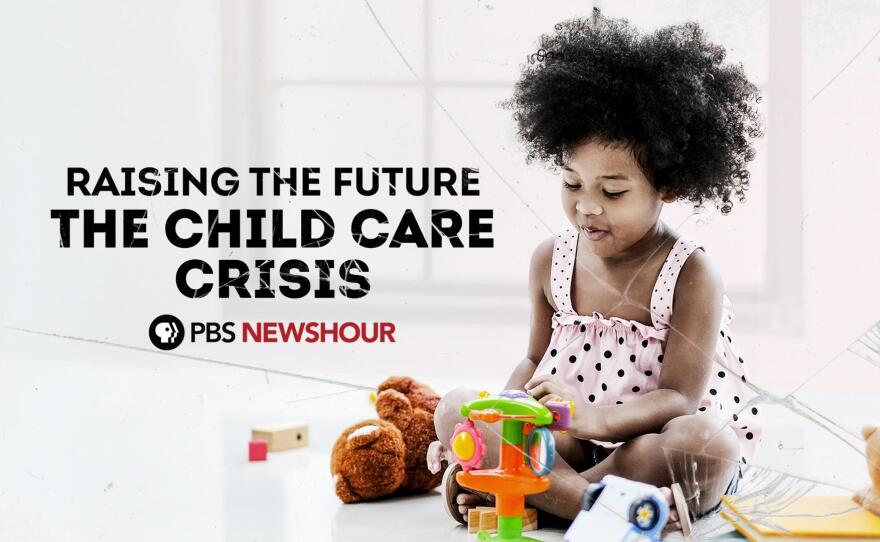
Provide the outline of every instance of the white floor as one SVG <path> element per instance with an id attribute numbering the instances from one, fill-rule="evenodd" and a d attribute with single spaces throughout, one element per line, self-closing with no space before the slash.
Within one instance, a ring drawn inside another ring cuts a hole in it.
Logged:
<path id="1" fill-rule="evenodd" d="M 349 540 L 476 540 L 446 518 L 437 492 L 418 497 L 344 506 L 334 496 L 329 468 L 329 451 L 335 438 L 346 426 L 374 415 L 367 390 L 350 390 L 338 385 L 89 344 L 68 341 L 70 359 L 88 359 L 91 351 L 95 361 L 42 361 L 38 359 L 2 359 L 0 369 L 0 540 L 216 540 L 220 541 Z M 863 458 L 830 433 L 778 406 L 774 412 L 761 459 L 766 467 L 820 482 L 817 492 L 843 492 L 867 482 Z M 273 454 L 265 464 L 247 462 L 248 429 L 259 422 L 300 419 L 310 424 L 311 444 L 306 448 Z M 845 425 L 844 432 L 854 432 L 866 414 L 880 411 L 877 396 L 810 395 L 811 407 Z M 4 351 L 38 351 L 48 338 L 0 330 Z M 531 535 L 542 540 L 561 540 L 561 531 L 543 529 Z M 387 375 L 348 377 L 370 387 Z M 712 536 L 730 536 L 723 528 L 708 530 Z M 441 392 L 452 382 L 428 382 Z"/>

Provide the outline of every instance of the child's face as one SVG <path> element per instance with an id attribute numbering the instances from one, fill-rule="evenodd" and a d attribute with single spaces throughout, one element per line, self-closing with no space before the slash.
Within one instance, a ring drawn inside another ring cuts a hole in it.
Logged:
<path id="1" fill-rule="evenodd" d="M 598 142 L 591 141 L 576 147 L 568 157 L 563 170 L 562 202 L 567 216 L 572 224 L 579 228 L 584 242 L 593 253 L 602 258 L 610 258 L 621 254 L 643 238 L 657 225 L 662 204 L 674 200 L 656 191 L 640 168 L 631 150 L 621 146 L 606 146 Z"/>

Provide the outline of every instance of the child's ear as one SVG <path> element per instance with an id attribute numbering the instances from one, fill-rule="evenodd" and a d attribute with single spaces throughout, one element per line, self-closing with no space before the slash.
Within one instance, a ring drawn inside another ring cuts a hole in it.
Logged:
<path id="1" fill-rule="evenodd" d="M 662 192 L 661 195 L 661 200 L 665 203 L 672 203 L 678 200 L 678 196 L 672 193 L 666 192 Z"/>

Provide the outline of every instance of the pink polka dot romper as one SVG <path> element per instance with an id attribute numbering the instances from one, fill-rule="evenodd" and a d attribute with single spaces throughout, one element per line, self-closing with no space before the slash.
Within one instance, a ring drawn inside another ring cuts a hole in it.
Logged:
<path id="1" fill-rule="evenodd" d="M 580 390 L 585 402 L 597 405 L 623 404 L 637 396 L 657 389 L 664 361 L 663 356 L 673 308 L 672 303 L 676 280 L 688 256 L 699 247 L 687 238 L 679 238 L 668 255 L 654 286 L 651 303 L 652 326 L 616 317 L 607 318 L 596 312 L 589 316 L 576 314 L 571 305 L 571 283 L 579 235 L 577 229 L 570 227 L 557 236 L 552 257 L 551 290 L 558 310 L 552 320 L 553 330 L 549 346 L 535 372 L 535 376 L 554 375 L 570 389 Z M 725 294 L 721 330 L 713 357 L 714 364 L 707 392 L 699 405 L 697 413 L 713 414 L 728 421 L 739 439 L 742 464 L 751 461 L 762 431 L 757 419 L 758 409 L 753 400 L 757 395 L 745 386 L 748 376 L 742 357 L 736 351 L 728 327 L 733 318 L 730 302 Z M 602 447 L 613 448 L 622 444 L 592 441 Z"/>

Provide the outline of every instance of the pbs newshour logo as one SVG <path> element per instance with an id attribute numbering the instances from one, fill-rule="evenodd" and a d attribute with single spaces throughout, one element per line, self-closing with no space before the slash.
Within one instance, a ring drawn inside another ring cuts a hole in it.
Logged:
<path id="1" fill-rule="evenodd" d="M 311 343 L 338 342 L 351 343 L 355 342 L 374 343 L 395 342 L 395 324 L 391 322 L 331 322 L 309 321 L 287 322 L 269 321 L 245 322 L 240 323 L 241 334 L 240 339 L 242 343 Z M 219 343 L 231 343 L 237 341 L 236 322 L 200 321 L 189 322 L 189 333 L 185 332 L 185 324 L 174 315 L 164 314 L 155 318 L 149 325 L 148 332 L 152 344 L 158 349 L 165 351 L 172 350 L 181 345 L 188 336 L 191 343 L 202 342 L 210 344 Z"/>
<path id="2" fill-rule="evenodd" d="M 154 319 L 150 325 L 149 330 L 149 336 L 152 343 L 155 347 L 161 350 L 171 350 L 177 347 L 183 342 L 185 334 L 183 323 L 177 317 L 167 314 L 163 314 Z"/>

